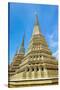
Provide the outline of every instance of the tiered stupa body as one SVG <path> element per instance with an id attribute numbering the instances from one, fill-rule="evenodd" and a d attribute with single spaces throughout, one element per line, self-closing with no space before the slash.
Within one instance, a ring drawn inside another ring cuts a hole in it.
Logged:
<path id="1" fill-rule="evenodd" d="M 15 75 L 11 77 L 11 81 L 28 80 L 42 79 L 46 78 L 44 79 L 48 78 L 46 79 L 51 78 L 57 78 L 58 76 L 58 65 L 57 60 L 53 57 L 51 52 L 49 48 L 48 47 L 47 43 L 44 37 L 41 33 L 39 26 L 37 14 L 36 16 L 36 21 L 35 19 L 34 29 L 32 35 L 32 37 L 30 41 L 30 44 L 29 44 L 27 53 L 25 54 L 23 59 L 20 61 L 22 61 L 19 66 L 19 69 L 16 70 Z"/>
<path id="2" fill-rule="evenodd" d="M 7 66 L 9 67 L 8 71 L 10 72 L 8 73 L 10 77 L 11 76 L 14 75 L 17 69 L 19 69 L 19 65 L 21 62 L 21 61 L 24 57 L 25 52 L 24 45 L 24 37 L 21 45 L 20 50 L 17 50 L 15 55 L 13 59 L 13 63 L 12 61 L 11 65 Z"/>

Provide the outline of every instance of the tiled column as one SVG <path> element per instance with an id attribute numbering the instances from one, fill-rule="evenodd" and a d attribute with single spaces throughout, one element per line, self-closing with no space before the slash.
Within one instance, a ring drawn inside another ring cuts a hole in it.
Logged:
<path id="1" fill-rule="evenodd" d="M 38 74 L 38 78 L 41 78 L 41 69 L 39 65 L 38 70 L 39 68 Z"/>
<path id="2" fill-rule="evenodd" d="M 37 69 L 35 65 L 34 70 L 34 77 L 37 78 Z"/>
<path id="3" fill-rule="evenodd" d="M 25 70 L 23 72 L 23 79 L 26 79 L 26 75 L 27 69 L 26 67 Z"/>
<path id="4" fill-rule="evenodd" d="M 48 73 L 47 68 L 44 67 L 44 78 L 48 77 Z"/>
<path id="5" fill-rule="evenodd" d="M 26 79 L 29 79 L 29 67 L 27 67 L 26 72 Z"/>
<path id="6" fill-rule="evenodd" d="M 32 69 L 33 68 L 29 67 L 29 79 L 33 78 L 32 77 Z"/>

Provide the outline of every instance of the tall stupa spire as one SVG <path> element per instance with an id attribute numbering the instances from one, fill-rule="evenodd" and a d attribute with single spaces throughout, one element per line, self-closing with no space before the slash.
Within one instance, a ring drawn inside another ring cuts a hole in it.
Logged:
<path id="1" fill-rule="evenodd" d="M 35 20 L 35 25 L 38 25 L 38 17 L 36 13 L 35 15 L 36 19 Z"/>
<path id="2" fill-rule="evenodd" d="M 21 45 L 19 52 L 21 54 L 25 54 L 24 42 L 24 38 L 25 36 L 24 34 L 23 39 Z"/>
<path id="3" fill-rule="evenodd" d="M 33 33 L 32 35 L 36 35 L 41 33 L 40 30 L 39 26 L 38 17 L 37 13 L 35 13 L 35 20 Z"/>

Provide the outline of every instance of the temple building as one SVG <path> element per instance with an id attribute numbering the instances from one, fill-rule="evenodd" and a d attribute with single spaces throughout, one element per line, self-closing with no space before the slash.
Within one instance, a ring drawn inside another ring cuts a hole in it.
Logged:
<path id="1" fill-rule="evenodd" d="M 34 22 L 34 27 L 31 39 L 26 53 L 25 54 L 24 41 L 24 36 L 23 38 L 21 46 L 19 51 L 17 51 L 15 55 L 12 63 L 11 64 L 10 66 L 9 64 L 9 78 L 8 83 L 10 86 L 11 87 L 17 87 L 27 85 L 27 86 L 32 85 L 43 85 L 47 84 L 45 85 L 52 84 L 57 84 L 58 82 L 58 62 L 55 57 L 52 56 L 52 53 L 49 48 L 44 36 L 42 35 L 40 27 L 39 26 L 38 17 L 36 14 L 35 24 Z"/>

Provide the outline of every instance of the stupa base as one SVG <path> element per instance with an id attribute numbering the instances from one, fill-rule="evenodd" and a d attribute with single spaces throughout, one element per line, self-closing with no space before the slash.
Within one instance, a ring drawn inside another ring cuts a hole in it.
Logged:
<path id="1" fill-rule="evenodd" d="M 41 79 L 29 80 L 24 80 L 16 81 L 12 81 L 8 82 L 8 87 L 12 88 L 16 87 L 20 87 L 23 86 L 21 87 L 26 86 L 36 86 L 40 85 L 38 86 L 45 85 L 58 85 L 58 78 L 51 78 L 47 79 Z"/>

